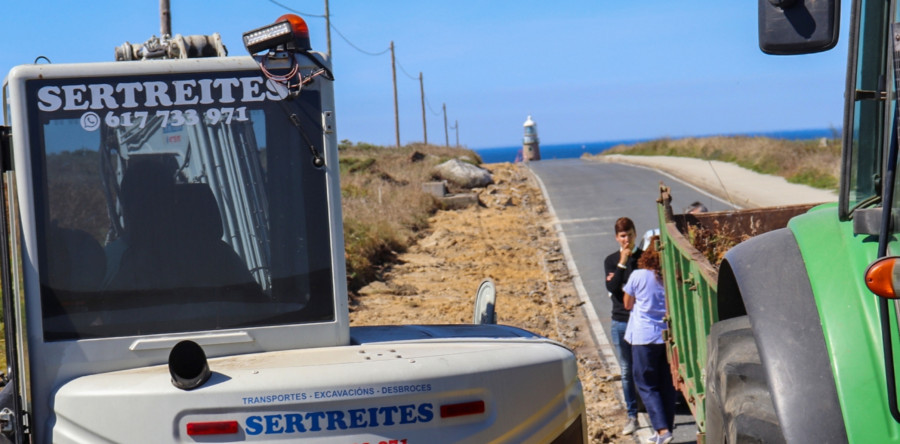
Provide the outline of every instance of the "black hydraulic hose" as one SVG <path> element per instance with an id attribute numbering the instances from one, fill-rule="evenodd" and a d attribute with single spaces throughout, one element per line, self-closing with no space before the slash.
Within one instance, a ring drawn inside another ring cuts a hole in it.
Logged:
<path id="1" fill-rule="evenodd" d="M 883 345 L 884 364 L 889 408 L 892 416 L 896 422 L 900 423 L 900 409 L 898 409 L 898 402 L 896 384 L 896 374 L 894 364 L 890 316 L 891 300 L 879 297 L 879 311 Z M 889 157 L 885 180 L 886 184 L 883 203 L 882 223 L 877 258 L 886 256 L 891 215 L 893 182 L 895 175 L 898 147 L 897 138 L 897 119 L 895 117 L 892 132 L 892 139 L 889 152 Z M 899 107 L 895 106 L 895 116 Z"/>
<path id="2" fill-rule="evenodd" d="M 884 361 L 888 400 L 889 409 L 893 418 L 896 422 L 900 423 L 900 410 L 898 410 L 898 403 L 896 389 L 896 377 L 894 369 L 893 360 L 892 341 L 890 329 L 890 321 L 889 312 L 890 308 L 888 299 L 883 298 L 879 298 L 879 303 L 884 354 Z"/>
<path id="3" fill-rule="evenodd" d="M 897 166 L 898 150 L 898 120 L 900 120 L 900 97 L 895 97 L 894 117 L 891 132 L 888 160 L 883 184 L 884 194 L 882 201 L 882 218 L 877 257 L 881 258 L 886 256 L 888 243 L 891 238 L 890 234 L 892 214 L 894 180 Z M 885 298 L 879 298 L 880 317 L 883 345 L 884 363 L 889 409 L 894 420 L 900 424 L 900 410 L 898 404 L 890 318 L 891 302 Z M 890 36 L 893 46 L 893 57 L 895 96 L 900 90 L 900 23 L 892 23 Z"/>

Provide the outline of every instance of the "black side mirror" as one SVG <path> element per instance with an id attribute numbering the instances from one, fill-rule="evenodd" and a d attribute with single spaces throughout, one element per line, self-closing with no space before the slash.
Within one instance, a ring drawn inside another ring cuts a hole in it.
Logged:
<path id="1" fill-rule="evenodd" d="M 840 0 L 758 0 L 758 28 L 760 49 L 767 54 L 784 55 L 804 54 L 824 51 L 832 48 L 837 44 L 840 18 Z"/>

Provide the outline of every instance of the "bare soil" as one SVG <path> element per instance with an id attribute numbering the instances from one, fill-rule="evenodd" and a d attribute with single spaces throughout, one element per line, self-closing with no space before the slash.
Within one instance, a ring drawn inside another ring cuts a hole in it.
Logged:
<path id="1" fill-rule="evenodd" d="M 351 299 L 351 325 L 425 324 L 472 323 L 475 292 L 484 279 L 491 278 L 497 289 L 497 323 L 523 328 L 561 342 L 576 353 L 586 401 L 590 443 L 633 442 L 633 438 L 618 435 L 624 424 L 626 414 L 620 400 L 621 386 L 610 376 L 597 351 L 542 194 L 530 171 L 522 165 L 503 163 L 486 165 L 493 175 L 494 184 L 472 191 L 478 194 L 479 205 L 460 210 L 439 211 L 429 219 L 429 227 L 412 247 L 380 272 L 380 279 L 364 287 Z"/>

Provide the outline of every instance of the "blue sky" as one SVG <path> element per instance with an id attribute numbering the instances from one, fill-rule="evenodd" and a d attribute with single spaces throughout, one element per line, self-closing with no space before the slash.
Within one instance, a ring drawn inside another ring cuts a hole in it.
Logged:
<path id="1" fill-rule="evenodd" d="M 458 120 L 460 144 L 473 148 L 520 145 L 524 120 L 531 114 L 537 123 L 542 145 L 731 133 L 841 127 L 847 44 L 845 25 L 837 48 L 824 53 L 799 56 L 767 56 L 758 49 L 756 1 L 570 1 L 566 2 L 445 0 L 413 1 L 330 0 L 331 24 L 356 47 L 370 53 L 383 52 L 393 39 L 396 48 L 401 144 L 424 140 L 418 74 L 424 77 L 428 142 L 445 143 L 442 104 L 446 104 L 450 127 Z M 0 43 L 0 71 L 6 73 L 14 65 L 31 63 L 41 54 L 55 63 L 112 61 L 115 47 L 127 42 L 142 42 L 159 31 L 158 0 L 34 1 L 17 3 L 14 14 L 4 14 Z M 338 138 L 392 146 L 395 140 L 390 54 L 365 55 L 332 30 Z M 241 33 L 272 22 L 288 10 L 269 0 L 171 0 L 173 32 L 187 35 L 220 32 L 231 55 L 247 55 L 241 42 Z M 307 16 L 313 49 L 326 51 L 325 20 Z M 324 1 L 277 0 L 281 5 L 309 14 L 324 14 Z M 850 2 L 844 1 L 842 23 L 847 23 Z M 448 138 L 453 145 L 456 135 L 451 128 Z"/>

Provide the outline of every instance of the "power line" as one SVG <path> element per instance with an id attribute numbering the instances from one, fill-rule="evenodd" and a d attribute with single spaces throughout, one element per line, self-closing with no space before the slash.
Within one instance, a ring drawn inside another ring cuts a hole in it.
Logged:
<path id="1" fill-rule="evenodd" d="M 323 15 L 318 15 L 301 12 L 297 10 L 296 10 L 274 0 L 269 0 L 270 2 L 298 15 L 310 17 L 320 18 L 324 18 L 327 16 Z"/>
<path id="2" fill-rule="evenodd" d="M 390 47 L 380 52 L 373 52 L 367 51 L 354 44 L 329 21 L 329 26 L 349 45 L 361 53 L 373 56 L 377 56 L 382 55 L 390 51 Z M 289 7 L 275 0 L 269 0 L 270 2 L 298 15 L 317 18 L 327 18 L 326 15 L 320 15 L 305 13 Z"/>
<path id="3" fill-rule="evenodd" d="M 408 73 L 398 61 L 397 64 L 400 68 L 403 73 L 411 80 L 417 81 L 419 80 L 418 77 L 413 76 Z"/>
<path id="4" fill-rule="evenodd" d="M 429 110 L 430 110 L 433 115 L 440 115 L 441 113 L 434 110 L 434 109 L 426 97 L 425 101 Z"/>
<path id="5" fill-rule="evenodd" d="M 349 45 L 358 51 L 367 55 L 374 56 L 378 56 L 386 53 L 390 51 L 390 46 L 384 50 L 380 52 L 370 52 L 362 49 L 353 43 L 331 23 L 331 28 Z"/>

